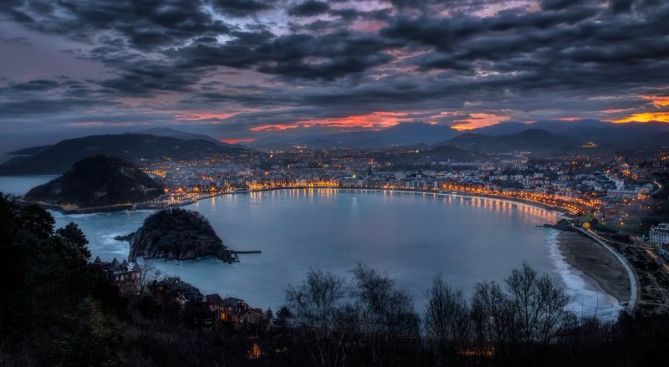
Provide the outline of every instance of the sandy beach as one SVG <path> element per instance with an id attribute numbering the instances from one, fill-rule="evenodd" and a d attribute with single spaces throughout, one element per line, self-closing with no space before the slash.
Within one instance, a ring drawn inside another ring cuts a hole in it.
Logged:
<path id="1" fill-rule="evenodd" d="M 595 242 L 578 233 L 573 232 L 561 231 L 558 237 L 558 242 L 559 248 L 565 259 L 571 266 L 585 274 L 589 278 L 595 282 L 602 290 L 614 297 L 621 302 L 625 302 L 629 299 L 630 291 L 630 287 L 627 275 L 623 267 L 613 255 Z"/>

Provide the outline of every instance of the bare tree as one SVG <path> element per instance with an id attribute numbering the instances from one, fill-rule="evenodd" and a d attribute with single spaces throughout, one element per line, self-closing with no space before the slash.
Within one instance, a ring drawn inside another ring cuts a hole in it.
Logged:
<path id="1" fill-rule="evenodd" d="M 160 273 L 152 263 L 146 260 L 142 260 L 144 261 L 140 264 L 139 264 L 141 272 L 140 273 L 139 283 L 140 287 L 140 293 L 144 293 L 149 283 L 156 280 L 160 277 Z"/>
<path id="2" fill-rule="evenodd" d="M 345 284 L 344 280 L 333 275 L 319 270 L 312 270 L 307 274 L 307 278 L 300 286 L 296 287 L 290 286 L 286 293 L 286 299 L 294 314 L 297 320 L 303 324 L 311 327 L 320 328 L 326 328 L 331 325 L 336 314 L 337 309 L 343 302 L 345 294 Z"/>
<path id="3" fill-rule="evenodd" d="M 425 328 L 430 344 L 431 344 L 438 359 L 444 362 L 455 354 L 458 348 L 464 346 L 470 337 L 470 329 L 471 323 L 469 306 L 463 295 L 462 290 L 454 291 L 447 285 L 441 273 L 433 279 L 432 287 L 427 293 L 427 302 L 424 319 Z"/>
<path id="4" fill-rule="evenodd" d="M 571 314 L 566 308 L 570 300 L 559 284 L 547 275 L 540 276 L 525 262 L 521 269 L 515 269 L 506 280 L 507 288 L 510 295 L 510 300 L 515 312 L 520 329 L 522 341 L 526 343 L 549 343 L 556 335 L 561 326 L 569 321 Z"/>
<path id="5" fill-rule="evenodd" d="M 325 272 L 312 270 L 307 275 L 307 279 L 298 287 L 290 287 L 286 293 L 286 300 L 296 318 L 305 327 L 305 332 L 309 337 L 310 345 L 308 349 L 311 357 L 315 365 L 324 367 L 345 365 L 346 358 L 351 347 L 351 340 L 352 334 L 343 325 L 346 307 L 344 306 L 345 290 L 345 284 L 344 280 Z"/>
<path id="6" fill-rule="evenodd" d="M 355 300 L 355 305 L 360 318 L 360 327 L 370 347 L 369 365 L 378 366 L 393 366 L 399 363 L 398 356 L 400 350 L 412 342 L 418 340 L 419 334 L 419 318 L 414 309 L 412 298 L 409 294 L 403 291 L 396 289 L 393 281 L 387 277 L 382 276 L 372 269 L 359 265 L 353 272 L 355 280 L 352 294 Z"/>

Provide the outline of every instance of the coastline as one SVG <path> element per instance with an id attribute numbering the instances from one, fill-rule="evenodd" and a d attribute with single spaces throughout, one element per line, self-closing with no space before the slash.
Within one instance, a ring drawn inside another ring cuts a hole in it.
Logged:
<path id="1" fill-rule="evenodd" d="M 435 191 L 403 189 L 362 188 L 352 187 L 306 187 L 291 187 L 271 188 L 230 192 L 226 192 L 214 194 L 205 194 L 195 199 L 178 202 L 168 203 L 154 203 L 150 202 L 130 203 L 96 207 L 78 207 L 35 201 L 24 200 L 22 196 L 16 200 L 19 205 L 38 205 L 44 209 L 53 210 L 66 214 L 88 214 L 102 212 L 109 212 L 129 210 L 158 209 L 163 209 L 173 207 L 179 207 L 192 204 L 197 202 L 215 197 L 230 195 L 269 191 L 286 190 L 324 190 L 369 191 L 378 192 L 382 192 L 386 191 L 393 192 L 418 194 L 422 195 L 429 194 L 437 196 L 447 196 L 473 198 L 486 198 L 506 202 L 526 205 L 537 208 L 552 210 L 567 216 L 575 215 L 567 209 L 559 206 L 554 206 L 539 202 L 529 200 L 485 194 L 475 194 L 457 191 Z"/>
<path id="2" fill-rule="evenodd" d="M 558 233 L 557 244 L 558 248 L 564 259 L 572 268 L 581 273 L 589 280 L 593 282 L 599 289 L 615 298 L 621 305 L 628 301 L 630 296 L 631 291 L 629 281 L 625 270 L 622 264 L 608 251 L 592 240 L 577 232 L 567 231 L 561 231 Z"/>
<path id="3" fill-rule="evenodd" d="M 560 273 L 568 273 L 563 279 L 564 284 L 571 290 L 584 289 L 590 295 L 588 304 L 594 308 L 595 300 L 594 293 L 600 293 L 600 301 L 603 294 L 608 299 L 607 304 L 621 304 L 627 300 L 625 288 L 629 288 L 624 278 L 617 280 L 615 274 L 607 270 L 607 266 L 617 269 L 622 268 L 613 255 L 606 252 L 600 253 L 605 250 L 595 242 L 577 232 L 563 231 L 556 231 L 553 251 L 559 252 L 556 257 L 564 268 L 560 268 Z M 329 188 L 319 188 L 302 187 L 298 188 L 282 188 L 248 191 L 219 193 L 215 195 L 207 194 L 193 200 L 189 204 L 214 197 L 244 193 L 252 193 L 264 191 L 289 190 L 333 190 L 356 193 L 373 192 L 381 193 L 429 196 L 433 198 L 445 197 L 476 198 L 486 198 L 491 200 L 554 211 L 559 216 L 566 217 L 570 214 L 564 210 L 535 202 L 510 198 L 503 198 L 487 195 L 481 195 L 449 191 L 431 191 L 384 189 L 350 188 L 333 187 Z M 140 207 L 130 208 L 119 208 L 118 206 L 114 209 L 132 211 Z M 594 268 L 589 262 L 596 261 L 599 266 Z M 63 214 L 83 214 L 70 211 Z M 570 281 L 577 278 L 581 280 L 575 283 Z M 609 260 L 601 262 L 601 257 Z M 574 297 L 571 302 L 576 302 Z"/>

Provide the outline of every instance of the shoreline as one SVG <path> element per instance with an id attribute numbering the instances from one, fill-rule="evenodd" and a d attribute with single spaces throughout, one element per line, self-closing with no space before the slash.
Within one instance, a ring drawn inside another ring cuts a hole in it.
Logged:
<path id="1" fill-rule="evenodd" d="M 558 230 L 556 244 L 557 249 L 562 256 L 562 260 L 570 267 L 569 272 L 585 281 L 591 287 L 586 289 L 594 290 L 613 298 L 622 306 L 629 298 L 629 285 L 624 276 L 620 277 L 621 266 L 614 257 L 594 241 L 575 231 Z M 176 206 L 190 205 L 206 199 L 211 199 L 219 196 L 252 193 L 266 191 L 289 190 L 334 190 L 346 192 L 388 192 L 393 194 L 430 195 L 434 198 L 441 197 L 479 198 L 490 199 L 495 201 L 527 206 L 556 212 L 559 216 L 568 217 L 572 215 L 565 209 L 527 200 L 450 191 L 434 191 L 336 187 L 297 187 L 293 188 L 277 188 L 249 191 L 227 192 L 213 195 L 209 194 Z M 143 208 L 138 205 L 126 205 L 113 206 L 110 211 L 115 211 L 147 209 L 161 209 L 159 208 Z M 57 210 L 65 215 L 94 213 L 97 211 L 87 211 L 82 208 L 78 210 Z M 47 204 L 45 207 L 52 210 L 57 209 Z"/>
<path id="2" fill-rule="evenodd" d="M 20 205 L 37 205 L 46 209 L 54 210 L 66 214 L 88 214 L 102 212 L 110 212 L 128 210 L 153 210 L 190 205 L 200 201 L 220 196 L 255 193 L 259 192 L 285 190 L 322 190 L 326 189 L 333 190 L 360 191 L 413 193 L 414 194 L 430 194 L 440 196 L 449 196 L 473 198 L 486 198 L 500 201 L 527 205 L 538 208 L 552 210 L 567 216 L 572 216 L 576 214 L 563 207 L 554 206 L 540 202 L 525 199 L 515 198 L 486 194 L 475 194 L 459 191 L 432 191 L 426 190 L 404 189 L 365 188 L 351 187 L 315 187 L 302 186 L 298 187 L 291 187 L 269 188 L 218 193 L 214 194 L 205 194 L 195 199 L 172 203 L 168 202 L 153 203 L 151 202 L 129 203 L 95 207 L 78 207 L 68 208 L 64 205 L 35 201 L 24 200 L 22 196 L 16 199 Z"/>
<path id="3" fill-rule="evenodd" d="M 615 298 L 622 307 L 629 299 L 631 294 L 631 289 L 625 269 L 618 259 L 609 252 L 594 241 L 578 232 L 568 231 L 558 231 L 557 246 L 566 263 L 575 270 L 579 272 L 595 285 L 603 292 Z"/>

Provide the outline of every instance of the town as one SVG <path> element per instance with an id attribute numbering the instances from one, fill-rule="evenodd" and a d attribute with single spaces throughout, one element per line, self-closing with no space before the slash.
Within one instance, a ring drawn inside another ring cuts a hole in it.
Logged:
<path id="1" fill-rule="evenodd" d="M 669 149 L 648 155 L 568 155 L 538 159 L 529 152 L 519 152 L 491 155 L 479 160 L 460 161 L 456 160 L 432 161 L 407 164 L 402 156 L 418 151 L 382 152 L 344 149 L 310 150 L 304 146 L 296 146 L 287 151 L 272 151 L 262 161 L 251 158 L 247 162 L 218 160 L 214 157 L 196 161 L 164 161 L 146 164 L 143 169 L 166 184 L 164 200 L 169 203 L 187 203 L 211 196 L 241 192 L 294 188 L 322 188 L 400 190 L 441 193 L 458 193 L 520 200 L 560 209 L 570 214 L 589 214 L 600 223 L 647 239 L 651 224 L 647 221 L 659 204 L 654 195 L 662 193 L 663 185 L 660 181 L 669 173 Z"/>

